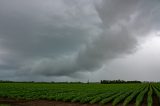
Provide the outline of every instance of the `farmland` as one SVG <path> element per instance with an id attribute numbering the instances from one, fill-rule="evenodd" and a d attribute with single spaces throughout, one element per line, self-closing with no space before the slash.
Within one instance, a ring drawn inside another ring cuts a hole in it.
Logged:
<path id="1" fill-rule="evenodd" d="M 0 83 L 0 98 L 4 100 L 4 99 L 21 100 L 30 101 L 37 100 L 41 100 L 54 101 L 68 103 L 75 103 L 92 105 L 96 105 L 117 106 L 115 105 L 122 106 L 126 106 L 130 105 L 141 106 L 141 105 L 146 106 L 154 106 L 155 103 L 158 103 L 158 99 L 160 99 L 160 84 L 155 83 L 149 84 L 150 83 L 140 84 L 63 84 L 33 83 Z"/>

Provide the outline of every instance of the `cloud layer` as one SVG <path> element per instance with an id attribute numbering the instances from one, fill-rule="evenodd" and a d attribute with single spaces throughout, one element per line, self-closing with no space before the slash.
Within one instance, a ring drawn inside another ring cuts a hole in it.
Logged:
<path id="1" fill-rule="evenodd" d="M 71 0 L 70 2 L 63 0 L 58 0 L 54 1 L 50 0 L 46 1 L 40 0 L 29 1 L 21 0 L 8 1 L 4 1 L 0 1 L 0 15 L 1 13 L 0 23 L 0 72 L 4 74 L 4 76 L 11 76 L 7 73 L 12 73 L 12 75 L 17 77 L 22 76 L 27 76 L 28 79 L 33 78 L 33 80 L 35 76 L 68 76 L 72 77 L 76 76 L 80 76 L 79 73 L 91 72 L 96 71 L 105 65 L 112 60 L 135 52 L 137 47 L 139 38 L 146 37 L 149 33 L 158 31 L 160 28 L 160 4 L 159 0 L 152 0 L 154 1 L 146 0 L 136 0 L 132 1 L 126 0 L 104 0 L 100 1 L 82 0 Z"/>

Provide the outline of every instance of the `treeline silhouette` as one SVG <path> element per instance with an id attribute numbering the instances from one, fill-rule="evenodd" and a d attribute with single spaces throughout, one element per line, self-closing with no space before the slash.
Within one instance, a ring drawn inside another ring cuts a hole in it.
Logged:
<path id="1" fill-rule="evenodd" d="M 14 81 L 4 80 L 0 80 L 0 83 L 46 83 L 50 84 L 48 83 L 53 84 L 118 84 L 133 83 L 152 83 L 148 81 L 141 81 L 143 82 L 139 81 L 132 81 L 118 80 L 102 80 L 98 82 L 89 82 L 89 80 L 86 82 L 79 82 L 81 81 L 73 82 L 66 82 L 68 81 L 64 82 L 58 82 L 52 81 L 48 82 L 42 81 L 37 82 L 35 81 Z M 160 83 L 160 82 L 151 82 L 154 83 Z"/>
<path id="2" fill-rule="evenodd" d="M 140 81 L 130 81 L 118 80 L 101 80 L 100 83 L 103 84 L 115 84 L 128 83 L 143 83 Z"/>

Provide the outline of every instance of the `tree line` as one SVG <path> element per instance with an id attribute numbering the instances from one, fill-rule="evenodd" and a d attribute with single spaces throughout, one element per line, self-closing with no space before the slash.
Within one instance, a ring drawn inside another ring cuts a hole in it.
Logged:
<path id="1" fill-rule="evenodd" d="M 128 83 L 143 83 L 140 81 L 130 81 L 118 80 L 101 80 L 100 83 L 103 84 L 115 84 Z"/>

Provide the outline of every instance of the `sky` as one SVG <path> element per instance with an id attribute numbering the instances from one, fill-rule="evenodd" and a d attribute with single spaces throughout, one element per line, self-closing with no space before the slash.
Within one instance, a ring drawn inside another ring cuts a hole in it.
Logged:
<path id="1" fill-rule="evenodd" d="M 120 79 L 125 80 L 158 81 L 160 81 L 159 74 L 160 76 L 160 1 L 158 0 L 67 0 L 11 0 L 1 0 L 0 3 L 0 80 L 27 81 L 81 81 L 85 82 L 89 81 L 112 80 Z"/>

